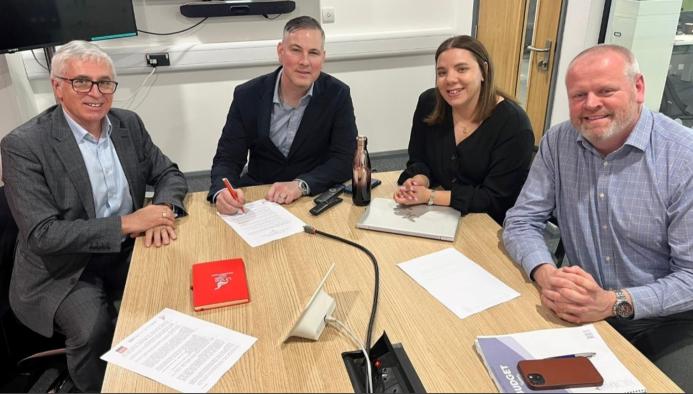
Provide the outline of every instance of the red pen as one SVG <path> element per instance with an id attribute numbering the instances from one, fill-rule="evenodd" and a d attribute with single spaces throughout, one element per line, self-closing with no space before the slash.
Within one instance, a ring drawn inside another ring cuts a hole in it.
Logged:
<path id="1" fill-rule="evenodd" d="M 227 178 L 222 178 L 222 180 L 233 199 L 235 199 L 237 202 L 238 200 L 238 195 L 236 191 L 235 191 L 230 183 Z M 243 207 L 242 207 L 239 209 L 243 212 L 245 212 Z"/>
<path id="2" fill-rule="evenodd" d="M 227 178 L 222 178 L 222 180 L 230 194 L 235 200 L 238 200 L 238 196 L 236 192 L 230 183 Z"/>

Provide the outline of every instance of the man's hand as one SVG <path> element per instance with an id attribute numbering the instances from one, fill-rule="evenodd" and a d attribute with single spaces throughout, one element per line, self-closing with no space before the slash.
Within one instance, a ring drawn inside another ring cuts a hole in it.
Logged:
<path id="1" fill-rule="evenodd" d="M 175 229 L 175 219 L 173 211 L 168 206 L 151 204 L 132 213 L 121 217 L 121 233 L 124 235 L 128 235 L 139 234 L 158 226 L 167 226 Z"/>
<path id="2" fill-rule="evenodd" d="M 241 189 L 234 189 L 236 193 L 238 198 L 236 199 L 232 197 L 230 191 L 225 189 L 218 193 L 215 202 L 215 204 L 218 212 L 222 214 L 231 215 L 235 214 L 240 211 L 244 211 L 243 205 L 245 204 L 244 194 Z"/>
<path id="3" fill-rule="evenodd" d="M 393 195 L 393 199 L 398 203 L 402 205 L 415 205 L 427 203 L 431 195 L 431 191 L 428 187 L 429 185 L 429 181 L 427 177 L 423 175 L 417 175 L 408 179 L 397 189 Z"/>
<path id="4" fill-rule="evenodd" d="M 275 202 L 281 204 L 288 204 L 296 200 L 302 196 L 302 192 L 297 181 L 290 181 L 288 182 L 277 182 L 272 185 L 267 193 L 265 199 L 269 201 Z"/>
<path id="5" fill-rule="evenodd" d="M 608 291 L 601 288 L 591 275 L 576 265 L 559 269 L 544 279 L 549 283 L 546 287 L 542 286 L 541 297 L 542 303 L 562 319 L 572 323 L 579 324 L 602 320 L 612 315 L 612 309 L 616 299 L 614 291 Z"/>
<path id="6" fill-rule="evenodd" d="M 169 245 L 171 241 L 173 241 L 177 239 L 176 233 L 174 228 L 169 226 L 157 226 L 159 227 L 152 228 L 146 231 L 144 241 L 145 247 L 149 247 L 153 245 L 158 248 L 163 245 Z"/>

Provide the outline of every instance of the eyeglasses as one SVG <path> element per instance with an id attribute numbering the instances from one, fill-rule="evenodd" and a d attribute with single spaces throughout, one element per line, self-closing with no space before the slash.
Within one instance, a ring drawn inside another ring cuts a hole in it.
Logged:
<path id="1" fill-rule="evenodd" d="M 80 78 L 71 79 L 63 77 L 56 76 L 56 78 L 70 82 L 74 91 L 78 93 L 87 93 L 91 91 L 93 85 L 97 85 L 99 92 L 103 94 L 113 94 L 116 90 L 119 82 L 107 80 L 93 81 L 88 79 Z"/>

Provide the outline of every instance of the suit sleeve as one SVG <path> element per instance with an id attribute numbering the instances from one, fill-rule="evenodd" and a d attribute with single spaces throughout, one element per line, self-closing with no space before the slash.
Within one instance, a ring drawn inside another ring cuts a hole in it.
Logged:
<path id="1" fill-rule="evenodd" d="M 120 251 L 122 238 L 121 229 L 121 219 L 117 216 L 105 218 L 66 220 L 63 215 L 64 213 L 57 204 L 45 179 L 41 163 L 33 149 L 37 145 L 17 135 L 9 134 L 2 142 L 1 148 L 6 196 L 21 236 L 27 237 L 23 241 L 34 254 L 41 255 L 59 255 L 77 253 L 108 253 Z"/>
<path id="2" fill-rule="evenodd" d="M 235 89 L 234 95 L 221 136 L 218 142 L 217 150 L 213 160 L 211 172 L 211 184 L 207 199 L 212 202 L 216 192 L 224 188 L 222 178 L 227 177 L 233 186 L 238 185 L 242 171 L 247 161 L 249 147 L 247 131 L 243 122 L 240 104 L 242 100 L 239 96 L 239 90 Z"/>
<path id="3" fill-rule="evenodd" d="M 145 158 L 140 160 L 140 164 L 144 163 L 148 165 L 147 178 L 147 184 L 153 185 L 155 191 L 153 201 L 154 204 L 168 203 L 174 205 L 178 216 L 183 216 L 187 215 L 184 205 L 183 200 L 187 192 L 187 183 L 184 176 L 175 163 L 174 163 L 165 155 L 161 151 L 152 141 L 140 117 L 136 115 L 137 128 L 140 132 L 139 134 L 141 151 Z"/>
<path id="4" fill-rule="evenodd" d="M 427 132 L 431 129 L 423 121 L 430 111 L 430 105 L 426 104 L 425 93 L 420 96 L 414 113 L 408 149 L 409 159 L 407 163 L 407 168 L 403 171 L 398 180 L 398 184 L 402 184 L 408 179 L 416 175 L 425 175 L 433 183 L 431 171 L 427 163 L 425 147 L 427 143 L 426 138 Z"/>
<path id="5" fill-rule="evenodd" d="M 350 94 L 349 88 L 347 87 L 342 90 L 341 98 L 337 104 L 336 109 L 335 120 L 330 131 L 330 135 L 329 156 L 327 160 L 310 171 L 297 177 L 308 183 L 312 195 L 320 193 L 336 183 L 343 182 L 351 178 L 353 160 L 356 144 L 357 130 L 352 100 Z"/>

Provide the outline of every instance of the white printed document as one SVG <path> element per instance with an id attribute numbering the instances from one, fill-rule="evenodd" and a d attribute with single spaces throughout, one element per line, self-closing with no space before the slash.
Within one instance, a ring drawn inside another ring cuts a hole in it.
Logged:
<path id="1" fill-rule="evenodd" d="M 399 267 L 440 302 L 461 319 L 517 297 L 519 293 L 509 287 L 454 248 L 448 248 L 438 252 L 416 258 L 407 262 L 398 264 Z"/>
<path id="2" fill-rule="evenodd" d="M 262 199 L 244 205 L 245 213 L 241 212 L 234 215 L 228 215 L 218 214 L 228 225 L 252 247 L 256 247 L 278 239 L 284 238 L 297 233 L 303 232 L 303 227 L 305 223 L 278 204 Z"/>
<path id="3" fill-rule="evenodd" d="M 102 359 L 147 377 L 182 392 L 207 392 L 241 357 L 256 342 L 255 338 L 167 308 L 159 313 L 103 355 Z"/>

